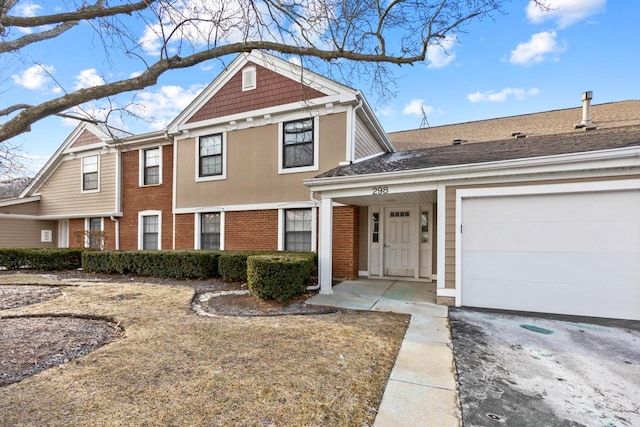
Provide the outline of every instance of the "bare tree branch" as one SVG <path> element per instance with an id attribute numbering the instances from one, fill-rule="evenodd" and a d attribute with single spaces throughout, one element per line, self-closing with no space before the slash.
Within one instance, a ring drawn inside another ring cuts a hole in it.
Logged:
<path id="1" fill-rule="evenodd" d="M 239 0 L 232 2 L 204 2 L 192 0 L 114 0 L 110 3 L 100 0 L 67 12 L 27 17 L 8 15 L 22 0 L 0 0 L 0 53 L 20 55 L 24 48 L 82 28 L 77 24 L 85 20 L 96 34 L 110 64 L 124 58 L 143 65 L 144 71 L 137 76 L 81 89 L 68 89 L 51 74 L 46 77 L 56 81 L 63 94 L 48 93 L 52 97 L 32 106 L 24 101 L 16 105 L 0 106 L 0 116 L 7 119 L 0 123 L 0 143 L 29 130 L 34 123 L 52 115 L 96 122 L 101 122 L 90 114 L 74 114 L 71 110 L 91 101 L 103 99 L 127 92 L 140 90 L 156 84 L 160 76 L 171 70 L 188 68 L 212 59 L 224 60 L 227 55 L 243 53 L 258 49 L 301 58 L 336 65 L 335 69 L 340 70 L 350 64 L 357 67 L 370 65 L 373 69 L 368 73 L 360 73 L 359 77 L 368 76 L 382 93 L 390 93 L 393 79 L 385 67 L 389 65 L 415 64 L 424 61 L 430 48 L 448 36 L 463 30 L 468 21 L 499 11 L 504 0 Z M 36 32 L 11 39 L 11 28 L 36 28 Z M 34 58 L 32 62 L 47 71 L 43 60 Z M 543 8 L 547 4 L 545 0 L 534 0 Z M 140 22 L 146 27 L 140 31 Z"/>

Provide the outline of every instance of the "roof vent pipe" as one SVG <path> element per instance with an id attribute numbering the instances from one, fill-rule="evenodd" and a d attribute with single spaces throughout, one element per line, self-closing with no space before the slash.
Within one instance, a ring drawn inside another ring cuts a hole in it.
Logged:
<path id="1" fill-rule="evenodd" d="M 583 109 L 582 110 L 582 120 L 581 124 L 588 126 L 592 125 L 591 116 L 591 101 L 593 97 L 592 91 L 587 91 L 582 94 Z"/>

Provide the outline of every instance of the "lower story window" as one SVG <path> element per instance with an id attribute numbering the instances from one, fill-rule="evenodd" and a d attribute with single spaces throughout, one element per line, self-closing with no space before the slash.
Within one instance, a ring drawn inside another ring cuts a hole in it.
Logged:
<path id="1" fill-rule="evenodd" d="M 200 219 L 200 249 L 220 249 L 221 214 L 219 213 L 202 213 Z"/>
<path id="2" fill-rule="evenodd" d="M 103 249 L 104 243 L 102 228 L 102 218 L 98 217 L 88 218 L 88 229 L 85 233 L 85 246 L 94 249 Z"/>
<path id="3" fill-rule="evenodd" d="M 143 225 L 142 248 L 144 250 L 158 250 L 159 246 L 158 244 L 159 230 L 159 219 L 158 215 L 151 215 L 147 216 L 143 216 L 142 221 Z"/>
<path id="4" fill-rule="evenodd" d="M 288 251 L 311 251 L 312 235 L 312 213 L 311 209 L 290 209 L 285 211 L 285 234 L 284 238 L 285 244 L 284 250 Z"/>

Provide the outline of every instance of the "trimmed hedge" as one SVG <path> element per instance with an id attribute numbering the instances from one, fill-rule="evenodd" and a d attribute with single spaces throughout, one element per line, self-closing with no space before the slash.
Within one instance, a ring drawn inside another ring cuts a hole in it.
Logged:
<path id="1" fill-rule="evenodd" d="M 25 268 L 48 271 L 76 269 L 82 267 L 81 258 L 83 250 L 74 248 L 56 249 L 34 248 L 2 248 L 0 251 L 0 266 L 10 270 Z"/>
<path id="2" fill-rule="evenodd" d="M 303 294 L 306 290 L 304 285 L 308 282 L 315 268 L 315 256 L 304 255 L 254 255 L 248 257 L 247 264 L 248 287 L 251 294 L 259 299 L 274 299 L 283 303 L 295 296 Z"/>
<path id="3" fill-rule="evenodd" d="M 82 262 L 83 270 L 87 272 L 100 273 L 115 273 L 178 279 L 190 279 L 214 277 L 218 277 L 218 261 L 221 251 L 97 251 L 88 251 L 83 254 Z"/>
<path id="4" fill-rule="evenodd" d="M 246 282 L 248 279 L 248 266 L 247 261 L 250 256 L 261 255 L 282 256 L 299 258 L 301 257 L 308 258 L 311 263 L 315 266 L 316 260 L 316 254 L 309 252 L 296 252 L 274 251 L 222 251 L 218 263 L 218 268 L 220 276 L 226 281 L 239 281 Z"/>

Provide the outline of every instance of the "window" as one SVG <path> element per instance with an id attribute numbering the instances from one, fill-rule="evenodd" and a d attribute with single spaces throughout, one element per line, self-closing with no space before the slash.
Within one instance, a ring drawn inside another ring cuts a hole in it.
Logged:
<path id="1" fill-rule="evenodd" d="M 142 181 L 142 185 L 152 185 L 161 183 L 160 178 L 160 148 L 160 147 L 142 150 L 143 159 L 142 157 L 142 168 L 143 172 Z"/>
<path id="2" fill-rule="evenodd" d="M 142 226 L 143 230 L 142 237 L 142 250 L 159 250 L 159 215 L 148 215 L 142 217 Z"/>
<path id="3" fill-rule="evenodd" d="M 288 122 L 283 123 L 283 144 L 282 167 L 283 169 L 309 166 L 313 166 L 315 162 L 314 149 L 314 118 L 306 118 L 306 119 Z"/>
<path id="4" fill-rule="evenodd" d="M 375 211 L 372 215 L 372 243 L 379 243 L 379 225 L 380 227 L 379 218 L 379 213 Z"/>
<path id="5" fill-rule="evenodd" d="M 422 211 L 421 214 L 421 243 L 429 243 L 429 211 Z"/>
<path id="6" fill-rule="evenodd" d="M 82 158 L 82 191 L 89 191 L 98 190 L 99 186 L 98 185 L 98 155 L 94 156 L 90 156 Z"/>
<path id="7" fill-rule="evenodd" d="M 102 250 L 104 246 L 103 221 L 101 217 L 94 217 L 86 219 L 86 223 L 85 242 L 85 247 Z"/>
<path id="8" fill-rule="evenodd" d="M 206 177 L 223 175 L 223 137 L 222 133 L 200 137 L 199 139 L 198 162 L 198 171 L 199 177 Z"/>
<path id="9" fill-rule="evenodd" d="M 221 214 L 219 213 L 202 213 L 200 216 L 200 249 L 220 249 L 221 233 Z"/>
<path id="10" fill-rule="evenodd" d="M 284 248 L 287 251 L 312 251 L 312 213 L 311 209 L 289 209 L 284 212 L 285 217 Z"/>
<path id="11" fill-rule="evenodd" d="M 254 89 L 257 87 L 256 82 L 256 67 L 247 67 L 242 70 L 242 91 L 245 91 Z"/>

